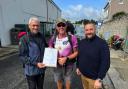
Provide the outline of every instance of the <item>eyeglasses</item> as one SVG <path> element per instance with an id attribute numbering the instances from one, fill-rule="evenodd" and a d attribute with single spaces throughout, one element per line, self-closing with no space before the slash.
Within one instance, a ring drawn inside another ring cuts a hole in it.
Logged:
<path id="1" fill-rule="evenodd" d="M 64 23 L 58 23 L 57 26 L 59 27 L 63 26 L 61 27 L 64 27 L 67 25 Z"/>

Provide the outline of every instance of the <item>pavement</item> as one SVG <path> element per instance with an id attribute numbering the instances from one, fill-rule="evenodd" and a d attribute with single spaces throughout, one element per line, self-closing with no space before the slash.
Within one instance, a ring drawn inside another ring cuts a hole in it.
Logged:
<path id="1" fill-rule="evenodd" d="M 4 57 L 15 54 L 16 53 L 18 53 L 18 45 L 11 45 L 4 47 L 0 47 L 0 60 L 3 60 Z"/>
<path id="2" fill-rule="evenodd" d="M 128 54 L 120 50 L 118 50 L 110 49 L 111 59 L 111 66 L 106 76 L 103 81 L 104 89 L 128 89 Z M 16 45 L 11 45 L 9 46 L 0 48 L 0 61 L 3 60 L 4 57 L 18 53 L 18 46 Z"/>
<path id="3" fill-rule="evenodd" d="M 124 52 L 125 51 L 111 49 L 110 51 L 111 57 L 111 66 L 108 72 L 109 75 L 113 84 L 115 89 L 128 89 L 128 54 Z"/>

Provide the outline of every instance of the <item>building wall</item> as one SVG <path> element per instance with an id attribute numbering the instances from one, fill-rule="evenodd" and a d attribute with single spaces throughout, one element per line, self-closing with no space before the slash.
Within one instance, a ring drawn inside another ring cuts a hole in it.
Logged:
<path id="1" fill-rule="evenodd" d="M 46 0 L 1 0 L 0 5 L 0 21 L 1 19 L 0 24 L 0 38 L 2 42 L 2 46 L 6 46 L 10 44 L 11 43 L 10 38 L 10 29 L 14 27 L 15 24 L 27 24 L 28 20 L 31 16 L 37 16 L 40 20 L 42 22 L 46 22 L 47 20 L 47 18 L 49 18 L 48 22 L 52 22 L 57 19 L 56 18 L 61 16 L 61 14 L 57 14 L 57 12 L 61 13 L 61 10 L 56 7 L 55 5 L 51 5 L 54 3 L 50 3 L 49 0 L 47 0 L 48 2 L 48 8 L 49 6 L 48 13 L 50 15 L 47 15 L 47 7 Z M 47 17 L 48 16 L 50 17 Z"/>
<path id="2" fill-rule="evenodd" d="M 47 15 L 46 11 L 47 12 L 46 8 L 47 10 L 46 1 L 47 0 L 21 0 L 22 4 L 22 10 L 24 14 L 29 14 L 27 15 L 35 16 L 39 17 L 42 21 L 46 21 Z"/>
<path id="3" fill-rule="evenodd" d="M 128 29 L 128 23 L 127 25 L 128 21 L 128 17 L 123 17 L 123 18 L 111 21 L 109 21 L 103 24 L 99 30 L 99 34 L 102 34 L 105 38 L 106 34 L 108 38 L 114 35 L 115 34 L 117 34 L 124 38 L 126 37 Z"/>
<path id="4" fill-rule="evenodd" d="M 2 46 L 5 46 L 10 44 L 10 32 L 9 32 L 12 27 L 14 27 L 14 24 L 17 23 L 23 23 L 24 20 L 21 18 L 23 18 L 23 14 L 21 13 L 20 2 L 19 4 L 18 0 L 13 1 L 11 0 L 4 0 L 2 1 L 1 2 L 1 6 L 2 10 L 1 8 L 2 16 L 2 21 L 3 19 L 2 23 L 3 22 L 2 26 L 3 24 L 3 29 L 1 30 L 2 36 L 1 34 L 1 39 L 2 43 L 1 41 Z"/>
<path id="5" fill-rule="evenodd" d="M 122 0 L 123 2 L 124 3 L 120 3 L 121 0 L 110 0 L 110 3 L 108 5 L 105 9 L 106 13 L 109 13 L 108 14 L 107 20 L 108 19 L 109 21 L 112 17 L 112 16 L 118 12 L 124 11 L 124 12 L 128 13 L 128 0 Z M 108 11 L 109 12 L 107 12 L 107 11 Z"/>
<path id="6" fill-rule="evenodd" d="M 110 15 L 109 13 L 110 17 L 111 18 L 115 13 L 123 11 L 127 13 L 128 13 L 128 0 L 123 0 L 123 4 L 120 4 L 119 0 L 112 0 L 111 2 L 110 9 L 110 13 L 109 11 Z"/>
<path id="7" fill-rule="evenodd" d="M 52 22 L 56 20 L 54 19 L 56 19 L 61 16 L 60 12 L 61 12 L 58 8 L 57 10 L 57 6 L 56 8 L 55 6 L 52 2 L 48 2 L 48 21 Z M 58 12 L 59 12 L 59 13 L 58 14 Z"/>

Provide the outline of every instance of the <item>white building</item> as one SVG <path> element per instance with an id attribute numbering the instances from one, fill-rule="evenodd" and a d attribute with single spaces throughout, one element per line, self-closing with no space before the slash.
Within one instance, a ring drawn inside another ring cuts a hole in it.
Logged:
<path id="1" fill-rule="evenodd" d="M 61 11 L 57 5 L 51 0 L 0 0 L 0 38 L 1 44 L 2 46 L 6 46 L 10 44 L 11 44 L 10 35 L 10 29 L 14 27 L 15 24 L 26 24 L 28 23 L 28 19 L 32 16 L 37 16 L 40 20 L 42 22 L 54 22 L 57 18 L 61 16 Z"/>

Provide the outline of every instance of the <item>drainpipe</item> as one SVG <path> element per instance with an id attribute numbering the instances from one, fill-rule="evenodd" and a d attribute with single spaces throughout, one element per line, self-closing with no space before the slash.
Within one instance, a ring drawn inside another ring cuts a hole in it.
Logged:
<path id="1" fill-rule="evenodd" d="M 0 12 L 1 16 L 0 14 L 1 18 L 0 16 L 1 20 L 1 24 L 2 28 L 1 26 L 2 30 L 5 30 L 4 20 L 3 13 L 3 9 L 1 5 L 0 6 L 1 14 Z M 2 43 L 3 37 L 2 39 L 3 34 L 0 33 L 0 47 L 4 46 L 2 45 L 3 41 Z"/>
<path id="2" fill-rule="evenodd" d="M 48 30 L 48 17 L 49 19 L 48 15 L 49 17 L 48 12 L 48 1 L 50 0 L 46 0 L 46 5 L 47 13 L 46 22 L 47 20 L 46 24 L 46 28 L 45 35 Z"/>
<path id="3" fill-rule="evenodd" d="M 48 21 L 48 0 L 46 0 L 47 12 L 47 23 Z"/>

